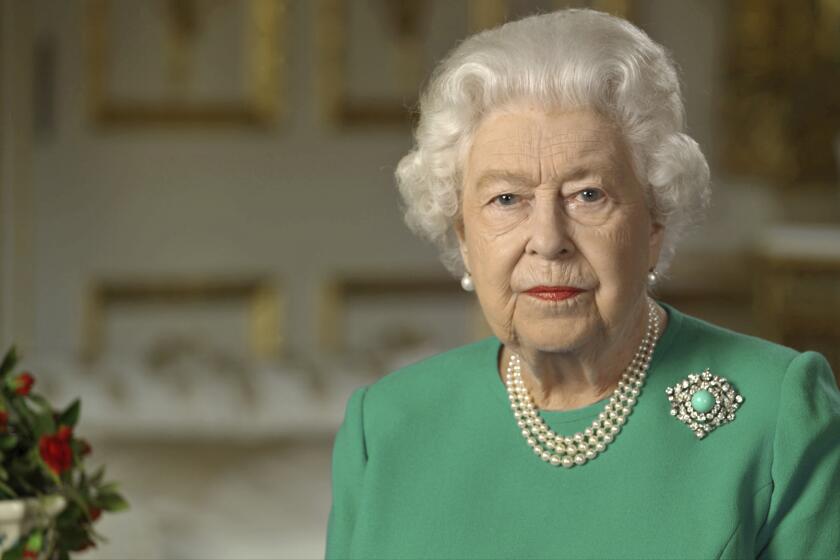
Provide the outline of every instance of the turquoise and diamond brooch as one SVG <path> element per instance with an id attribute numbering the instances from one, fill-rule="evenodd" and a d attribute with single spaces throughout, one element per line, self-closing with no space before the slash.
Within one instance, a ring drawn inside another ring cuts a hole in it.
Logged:
<path id="1" fill-rule="evenodd" d="M 717 428 L 735 419 L 735 414 L 744 399 L 725 378 L 713 374 L 707 369 L 699 374 L 691 374 L 685 379 L 666 389 L 666 394 L 671 404 L 670 414 L 680 420 L 690 428 L 698 439 L 702 439 Z"/>

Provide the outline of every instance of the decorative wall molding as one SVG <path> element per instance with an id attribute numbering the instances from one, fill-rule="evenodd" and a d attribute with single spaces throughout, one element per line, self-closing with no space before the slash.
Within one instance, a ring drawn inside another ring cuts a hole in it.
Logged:
<path id="1" fill-rule="evenodd" d="M 127 65 L 128 61 L 120 59 L 115 49 L 112 16 L 120 4 L 111 0 L 87 0 L 88 100 L 90 112 L 95 122 L 101 125 L 266 125 L 274 123 L 284 108 L 285 52 L 278 52 L 286 42 L 288 0 L 245 0 L 238 2 L 221 2 L 156 0 L 139 3 L 122 3 L 122 8 L 141 9 L 156 8 L 161 15 L 153 29 L 147 29 L 143 41 L 152 41 L 160 34 L 164 38 L 146 56 L 160 56 L 159 65 L 166 69 L 157 75 L 146 70 L 150 80 L 157 80 L 166 93 L 151 99 L 128 98 L 112 91 L 111 78 L 116 65 Z M 216 69 L 211 66 L 221 62 L 202 51 L 202 21 L 211 8 L 229 11 L 224 20 L 242 19 L 244 28 L 239 38 L 244 45 L 232 44 L 227 48 L 234 52 L 241 47 L 244 55 L 236 67 Z M 194 77 L 202 68 L 206 71 L 220 71 L 243 79 L 241 99 L 231 99 L 227 96 L 196 95 Z"/>
<path id="2" fill-rule="evenodd" d="M 149 306 L 153 304 L 175 307 L 187 303 L 198 303 L 210 307 L 220 304 L 236 303 L 248 314 L 248 331 L 246 335 L 252 359 L 261 360 L 275 359 L 280 356 L 282 338 L 281 319 L 283 299 L 277 282 L 264 278 L 229 279 L 225 278 L 207 277 L 201 278 L 108 279 L 93 281 L 87 297 L 82 358 L 88 363 L 102 357 L 107 345 L 105 326 L 108 314 L 117 305 Z"/>

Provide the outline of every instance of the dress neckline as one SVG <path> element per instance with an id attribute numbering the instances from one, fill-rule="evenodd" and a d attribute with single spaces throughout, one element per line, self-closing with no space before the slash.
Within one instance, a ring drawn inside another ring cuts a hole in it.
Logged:
<path id="1" fill-rule="evenodd" d="M 683 314 L 668 304 L 655 300 L 666 312 L 668 319 L 665 331 L 658 340 L 648 371 L 648 384 L 655 373 L 656 367 L 671 344 L 682 324 Z M 586 418 L 594 418 L 605 406 L 609 400 L 609 396 L 594 403 L 574 409 L 561 411 L 554 411 L 540 410 L 540 414 L 548 423 L 560 425 L 579 421 Z M 481 375 L 487 379 L 487 386 L 502 403 L 509 404 L 508 394 L 499 374 L 498 363 L 503 346 L 498 338 L 492 337 L 492 351 L 488 353 L 488 362 L 481 368 L 483 373 L 489 371 L 490 375 Z"/>

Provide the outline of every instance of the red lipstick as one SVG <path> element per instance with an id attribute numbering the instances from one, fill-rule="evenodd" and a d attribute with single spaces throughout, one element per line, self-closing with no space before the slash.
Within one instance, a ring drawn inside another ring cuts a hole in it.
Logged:
<path id="1" fill-rule="evenodd" d="M 582 292 L 583 290 L 571 287 L 563 286 L 536 286 L 526 291 L 527 294 L 540 299 L 550 301 L 559 301 L 571 298 Z"/>

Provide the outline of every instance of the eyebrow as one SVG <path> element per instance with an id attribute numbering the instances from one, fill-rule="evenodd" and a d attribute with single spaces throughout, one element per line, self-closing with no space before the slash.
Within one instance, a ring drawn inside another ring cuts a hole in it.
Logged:
<path id="1" fill-rule="evenodd" d="M 532 179 L 525 175 L 515 173 L 507 171 L 497 170 L 489 170 L 482 174 L 476 183 L 476 188 L 480 191 L 488 188 L 491 183 L 502 182 L 522 186 L 529 186 L 533 185 Z"/>
<path id="2" fill-rule="evenodd" d="M 530 187 L 534 186 L 534 182 L 529 176 L 513 172 L 501 170 L 489 170 L 481 174 L 476 183 L 476 190 L 481 191 L 489 187 L 493 183 L 502 182 L 518 186 Z M 603 178 L 606 174 L 596 169 L 591 165 L 584 164 L 569 169 L 564 175 L 554 182 L 556 184 L 571 180 L 579 179 L 586 176 L 596 176 Z"/>

